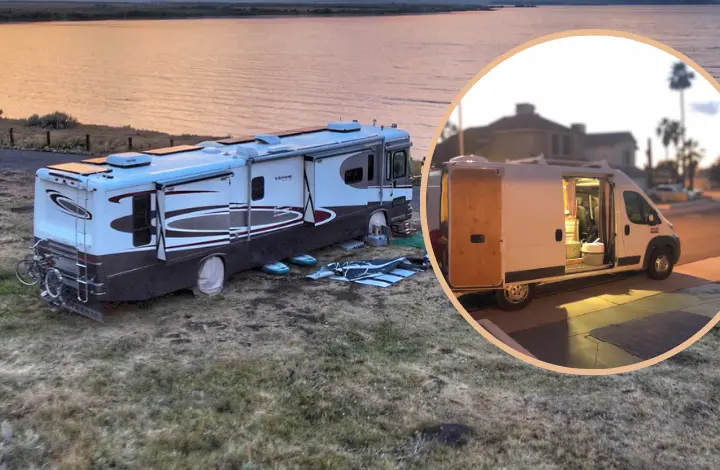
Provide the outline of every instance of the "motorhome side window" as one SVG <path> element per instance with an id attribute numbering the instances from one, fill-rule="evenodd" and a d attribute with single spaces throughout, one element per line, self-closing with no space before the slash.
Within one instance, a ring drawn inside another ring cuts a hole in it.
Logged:
<path id="1" fill-rule="evenodd" d="M 344 180 L 346 184 L 353 184 L 361 182 L 363 179 L 363 168 L 359 167 L 360 168 L 355 168 L 347 170 L 344 175 Z"/>
<path id="2" fill-rule="evenodd" d="M 393 156 L 393 178 L 398 178 L 405 177 L 407 173 L 407 153 L 404 151 L 396 151 Z"/>
<path id="3" fill-rule="evenodd" d="M 627 216 L 630 221 L 635 224 L 649 224 L 648 218 L 653 209 L 650 206 L 647 202 L 639 193 L 631 191 L 625 191 L 623 194 Z"/>
<path id="4" fill-rule="evenodd" d="M 391 152 L 387 152 L 386 157 L 386 161 L 385 172 L 386 180 L 390 181 L 392 178 L 392 154 Z"/>
<path id="5" fill-rule="evenodd" d="M 149 244 L 151 240 L 151 203 L 150 194 L 145 195 L 134 196 L 132 200 L 133 222 L 133 246 L 141 246 Z"/>
<path id="6" fill-rule="evenodd" d="M 254 177 L 251 182 L 251 190 L 252 194 L 251 196 L 253 201 L 259 200 L 264 198 L 264 191 L 265 187 L 264 182 L 264 177 L 260 176 L 261 177 Z"/>
<path id="7" fill-rule="evenodd" d="M 369 182 L 374 180 L 374 156 L 375 155 L 372 154 L 368 155 L 368 173 L 367 178 Z"/>

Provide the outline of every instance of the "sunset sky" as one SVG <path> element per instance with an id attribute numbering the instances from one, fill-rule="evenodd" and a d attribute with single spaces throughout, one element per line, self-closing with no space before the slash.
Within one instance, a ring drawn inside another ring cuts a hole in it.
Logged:
<path id="1" fill-rule="evenodd" d="M 655 133 L 655 129 L 662 118 L 680 119 L 679 93 L 669 89 L 668 80 L 672 64 L 678 60 L 674 56 L 652 46 L 622 38 L 599 36 L 587 36 L 561 39 L 537 45 L 514 56 L 495 67 L 476 84 L 462 100 L 463 128 L 481 126 L 514 113 L 516 103 L 527 102 L 536 105 L 536 112 L 546 118 L 566 126 L 574 122 L 585 123 L 589 132 L 631 131 L 640 145 L 635 161 L 638 166 L 644 166 L 648 137 L 653 139 L 653 158 L 655 162 L 665 158 L 665 151 Z M 702 168 L 711 165 L 720 155 L 720 92 L 695 69 L 696 77 L 691 88 L 685 91 L 687 136 L 699 142 L 701 148 L 706 149 L 706 156 L 701 163 Z M 450 119 L 457 123 L 457 108 Z"/>

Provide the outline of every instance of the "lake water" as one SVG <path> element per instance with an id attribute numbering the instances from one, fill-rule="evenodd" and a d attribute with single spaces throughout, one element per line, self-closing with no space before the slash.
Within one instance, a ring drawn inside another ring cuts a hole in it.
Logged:
<path id="1" fill-rule="evenodd" d="M 622 30 L 648 36 L 672 46 L 694 59 L 715 77 L 720 79 L 720 6 L 691 7 L 554 7 L 422 16 L 331 18 L 276 18 L 16 24 L 0 26 L 0 106 L 9 118 L 59 110 L 69 112 L 84 122 L 113 125 L 125 125 L 173 132 L 238 135 L 269 130 L 302 127 L 339 119 L 398 124 L 412 133 L 416 145 L 413 156 L 422 158 L 447 106 L 462 87 L 490 61 L 512 48 L 538 36 L 570 29 L 599 28 Z"/>

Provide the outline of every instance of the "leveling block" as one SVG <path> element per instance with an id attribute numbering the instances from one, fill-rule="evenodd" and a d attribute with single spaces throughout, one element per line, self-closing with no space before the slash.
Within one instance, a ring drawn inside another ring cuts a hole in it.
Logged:
<path id="1" fill-rule="evenodd" d="M 274 263 L 267 264 L 261 267 L 261 270 L 269 274 L 279 275 L 283 275 L 287 274 L 290 270 L 288 266 L 281 262 L 276 262 Z"/>
<path id="2" fill-rule="evenodd" d="M 317 260 L 313 257 L 305 254 L 306 255 L 301 255 L 292 257 L 287 260 L 291 263 L 300 266 L 311 266 L 316 264 Z"/>

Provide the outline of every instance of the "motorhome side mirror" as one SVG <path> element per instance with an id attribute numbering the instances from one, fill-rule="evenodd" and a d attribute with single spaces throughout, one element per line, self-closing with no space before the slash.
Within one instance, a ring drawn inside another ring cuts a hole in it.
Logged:
<path id="1" fill-rule="evenodd" d="M 648 216 L 648 221 L 650 225 L 657 225 L 659 224 L 659 220 L 658 216 L 655 212 L 651 212 Z"/>

